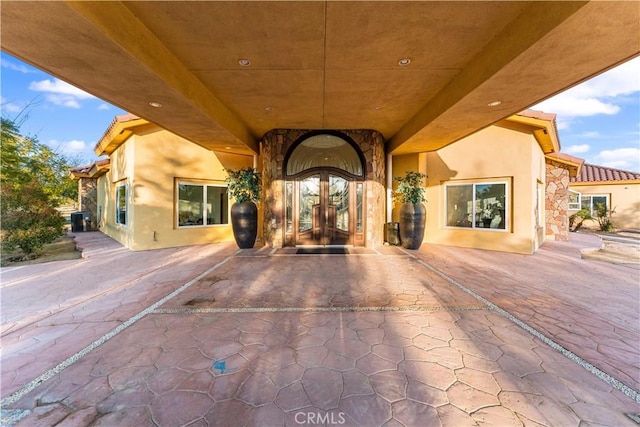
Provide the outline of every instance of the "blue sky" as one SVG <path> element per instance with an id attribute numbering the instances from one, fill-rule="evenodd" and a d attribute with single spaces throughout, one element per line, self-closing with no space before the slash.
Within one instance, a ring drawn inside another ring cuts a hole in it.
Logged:
<path id="1" fill-rule="evenodd" d="M 562 152 L 583 158 L 589 163 L 640 172 L 640 57 L 632 60 L 532 107 L 550 113 L 556 113 Z M 21 133 L 37 137 L 39 141 L 67 154 L 78 157 L 83 163 L 97 159 L 92 149 L 117 114 L 124 114 L 124 111 L 2 52 L 1 54 L 0 97 L 1 112 L 3 117 L 14 118 L 22 112 L 28 114 L 21 126 Z"/>

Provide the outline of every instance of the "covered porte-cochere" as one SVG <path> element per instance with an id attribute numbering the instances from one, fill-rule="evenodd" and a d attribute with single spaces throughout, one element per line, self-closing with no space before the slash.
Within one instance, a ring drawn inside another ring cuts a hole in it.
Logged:
<path id="1" fill-rule="evenodd" d="M 264 226 L 263 235 L 266 243 L 274 246 L 333 245 L 374 246 L 382 243 L 382 234 L 379 229 L 384 220 L 385 210 L 385 184 L 384 140 L 379 132 L 372 130 L 321 131 L 277 129 L 267 133 L 261 140 L 261 170 L 266 194 L 263 203 Z"/>

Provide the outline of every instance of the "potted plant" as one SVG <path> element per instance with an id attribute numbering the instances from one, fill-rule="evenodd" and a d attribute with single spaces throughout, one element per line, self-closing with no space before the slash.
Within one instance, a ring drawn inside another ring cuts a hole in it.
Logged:
<path id="1" fill-rule="evenodd" d="M 421 186 L 422 180 L 427 176 L 418 172 L 407 171 L 404 177 L 394 177 L 399 183 L 394 193 L 396 200 L 401 203 L 399 223 L 400 231 L 400 239 L 402 247 L 409 249 L 418 249 L 423 242 L 426 219 L 426 206 L 422 203 L 426 202 L 425 194 L 425 189 Z"/>
<path id="2" fill-rule="evenodd" d="M 229 194 L 235 201 L 231 208 L 231 220 L 234 237 L 239 248 L 244 249 L 253 247 L 257 236 L 258 222 L 258 212 L 256 202 L 260 200 L 260 175 L 252 168 L 248 167 L 239 170 L 225 169 L 228 175 L 225 181 L 228 185 L 228 190 Z"/>

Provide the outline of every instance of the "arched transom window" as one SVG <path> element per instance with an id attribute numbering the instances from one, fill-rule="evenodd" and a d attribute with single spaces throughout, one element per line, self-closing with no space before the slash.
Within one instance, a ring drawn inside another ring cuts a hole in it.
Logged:
<path id="1" fill-rule="evenodd" d="M 349 143 L 343 139 L 337 136 L 329 134 L 322 134 L 308 137 L 298 145 L 291 154 L 287 162 L 286 171 L 287 176 L 291 176 L 312 168 L 321 168 L 330 167 L 340 169 L 356 176 L 363 176 L 363 167 L 362 162 L 355 148 Z"/>

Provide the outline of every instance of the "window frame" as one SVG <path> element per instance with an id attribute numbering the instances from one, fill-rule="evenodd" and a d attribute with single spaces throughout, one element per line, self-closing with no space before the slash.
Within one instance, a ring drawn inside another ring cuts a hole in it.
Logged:
<path id="1" fill-rule="evenodd" d="M 128 226 L 128 186 L 126 182 L 122 182 L 120 183 L 116 183 L 115 188 L 115 216 L 114 221 L 117 226 L 126 227 Z M 120 191 L 122 188 L 124 191 L 124 208 L 122 211 L 120 204 Z M 124 218 L 124 222 L 120 222 L 120 213 L 123 212 Z"/>
<path id="2" fill-rule="evenodd" d="M 443 187 L 444 191 L 444 228 L 450 229 L 461 230 L 500 232 L 510 232 L 510 212 L 511 208 L 510 185 L 510 180 L 506 179 L 488 180 L 472 180 L 461 182 L 454 182 L 444 183 Z M 476 207 L 477 202 L 476 197 L 477 191 L 475 186 L 482 185 L 496 185 L 494 184 L 505 185 L 504 204 L 504 228 L 492 228 L 478 227 L 476 223 L 476 218 L 477 214 Z M 451 225 L 448 224 L 448 187 L 472 186 L 472 210 L 471 215 L 473 219 L 471 223 L 471 227 L 466 227 Z"/>
<path id="3" fill-rule="evenodd" d="M 578 210 L 578 211 L 582 209 L 582 193 L 579 192 L 574 190 L 569 189 L 569 193 L 572 193 L 577 194 L 578 200 L 577 202 L 572 203 L 569 197 L 568 202 L 568 210 Z"/>
<path id="4" fill-rule="evenodd" d="M 583 209 L 582 204 L 584 200 L 584 199 L 589 198 L 590 200 L 590 213 L 593 217 L 597 216 L 595 211 L 594 210 L 595 208 L 593 202 L 593 198 L 596 197 L 604 197 L 606 200 L 605 204 L 608 212 L 610 211 L 611 202 L 610 198 L 610 194 L 597 193 L 595 194 L 582 194 L 581 197 L 581 208 L 579 209 Z"/>
<path id="5" fill-rule="evenodd" d="M 209 181 L 189 179 L 181 179 L 175 179 L 174 204 L 175 217 L 174 224 L 175 229 L 188 229 L 214 227 L 228 227 L 231 223 L 231 207 L 228 189 L 228 185 L 221 181 Z M 186 185 L 202 187 L 202 207 L 201 214 L 202 224 L 198 224 L 180 225 L 180 185 Z M 227 195 L 226 221 L 218 224 L 207 224 L 207 201 L 208 187 L 223 188 Z"/>

